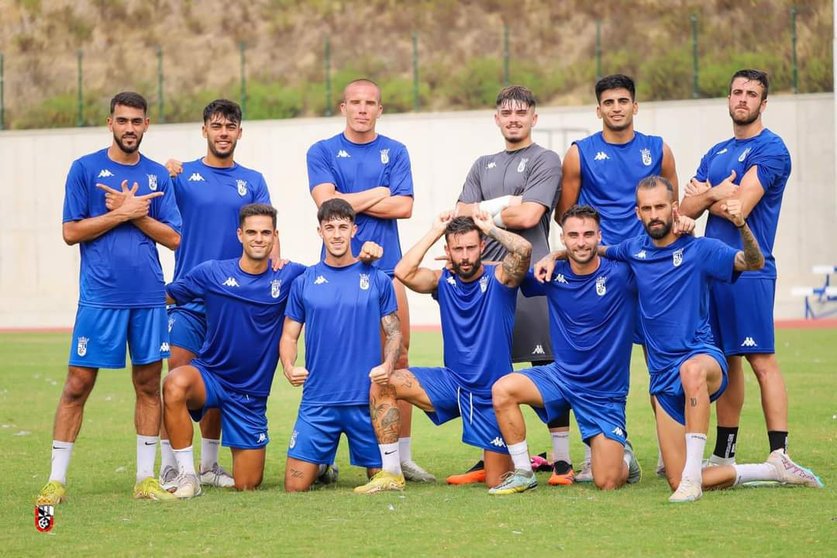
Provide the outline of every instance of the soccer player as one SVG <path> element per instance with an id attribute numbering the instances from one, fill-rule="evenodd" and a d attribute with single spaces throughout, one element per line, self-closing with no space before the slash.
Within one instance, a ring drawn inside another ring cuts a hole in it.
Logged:
<path id="1" fill-rule="evenodd" d="M 175 497 L 192 498 L 201 494 L 201 483 L 195 471 L 192 443 L 193 431 L 190 416 L 197 421 L 211 408 L 219 409 L 224 436 L 223 445 L 232 448 L 234 485 L 237 490 L 252 490 L 260 485 L 263 477 L 266 446 L 269 442 L 266 406 L 279 356 L 279 340 L 285 307 L 293 281 L 307 269 L 300 264 L 288 263 L 278 271 L 270 267 L 269 258 L 279 234 L 276 229 L 276 210 L 269 205 L 257 203 L 241 207 L 237 235 L 242 248 L 241 257 L 227 260 L 210 260 L 199 264 L 167 286 L 167 302 L 179 305 L 197 300 L 201 300 L 206 325 L 205 340 L 199 357 L 169 372 L 164 383 L 165 421 L 178 468 L 178 475 L 173 483 Z"/>
<path id="2" fill-rule="evenodd" d="M 345 433 L 349 443 L 351 464 L 366 467 L 370 477 L 380 470 L 381 460 L 369 416 L 369 399 L 370 371 L 394 369 L 402 345 L 395 292 L 391 279 L 371 264 L 360 261 L 352 253 L 351 244 L 357 230 L 354 210 L 346 200 L 332 198 L 322 203 L 318 211 L 318 232 L 324 242 L 326 253 L 322 261 L 308 268 L 292 287 L 280 343 L 280 353 L 284 374 L 292 386 L 303 386 L 303 394 L 287 455 L 285 490 L 291 492 L 308 490 L 322 471 L 320 465 L 333 463 L 341 433 Z M 298 339 L 305 324 L 305 366 L 297 366 Z M 386 338 L 382 347 L 380 329 Z"/>
<path id="3" fill-rule="evenodd" d="M 528 274 L 520 288 L 526 296 L 546 296 L 549 302 L 551 339 L 553 343 L 554 363 L 511 373 L 498 380 L 492 388 L 494 410 L 515 467 L 514 473 L 488 492 L 500 495 L 522 492 L 537 487 L 537 481 L 532 470 L 525 435 L 527 430 L 519 405 L 528 403 L 546 423 L 572 407 L 584 441 L 592 447 L 594 483 L 600 488 L 607 490 L 619 488 L 627 482 L 640 482 L 641 470 L 627 439 L 625 407 L 629 386 L 629 375 L 636 297 L 635 279 L 627 264 L 598 257 L 597 250 L 601 237 L 598 212 L 590 206 L 574 205 L 561 216 L 562 239 L 568 260 L 555 263 L 550 259 L 551 274 L 536 264 L 535 271 Z"/>
<path id="4" fill-rule="evenodd" d="M 732 284 L 712 284 L 710 291 L 710 311 L 713 334 L 727 358 L 729 369 L 729 386 L 717 404 L 717 437 L 710 463 L 734 463 L 736 440 L 745 391 L 741 356 L 747 359 L 759 383 L 770 451 L 786 450 L 788 441 L 788 407 L 786 386 L 775 356 L 773 309 L 777 273 L 773 250 L 784 189 L 791 170 L 790 155 L 781 138 L 762 125 L 762 114 L 766 110 L 769 83 L 767 74 L 757 70 L 740 70 L 733 75 L 729 87 L 728 106 L 735 136 L 712 147 L 702 159 L 695 176 L 687 187 L 682 206 L 683 213 L 695 217 L 709 211 L 705 234 L 736 247 L 741 245 L 734 226 L 719 208 L 728 198 L 740 200 L 744 217 L 748 220 L 765 258 L 765 268 Z"/>
<path id="5" fill-rule="evenodd" d="M 156 243 L 175 251 L 180 243 L 180 219 L 168 174 L 165 168 L 142 155 L 138 150 L 149 123 L 146 101 L 140 94 L 126 91 L 112 97 L 107 124 L 114 137 L 110 147 L 79 158 L 72 165 L 66 181 L 63 217 L 63 239 L 69 245 L 79 244 L 81 256 L 79 299 L 70 352 L 68 374 L 58 406 L 54 423 L 51 473 L 37 500 L 38 504 L 55 505 L 65 500 L 66 475 L 73 447 L 81 426 L 84 405 L 93 387 L 100 368 L 125 368 L 126 341 L 131 353 L 133 383 L 136 395 L 135 411 L 137 468 L 134 498 L 172 501 L 172 496 L 160 487 L 153 471 L 161 419 L 160 382 L 162 361 L 169 353 L 166 325 L 164 284 Z"/>
<path id="6" fill-rule="evenodd" d="M 402 344 L 397 368 L 407 368 L 410 336 L 409 308 L 404 287 L 394 276 L 394 269 L 401 256 L 397 219 L 408 219 L 412 215 L 413 201 L 413 183 L 409 155 L 404 145 L 376 132 L 376 122 L 383 112 L 380 87 L 370 79 L 356 79 L 344 88 L 340 111 L 347 118 L 344 131 L 330 138 L 319 141 L 308 150 L 307 159 L 310 193 L 318 208 L 327 200 L 337 198 L 347 201 L 356 213 L 357 234 L 352 240 L 352 252 L 356 254 L 364 242 L 371 241 L 383 246 L 383 256 L 374 266 L 390 277 L 396 292 Z M 401 407 L 403 419 L 399 439 L 406 480 L 421 482 L 435 482 L 435 477 L 426 471 L 413 460 L 411 452 L 411 407 L 405 403 Z"/>
<path id="7" fill-rule="evenodd" d="M 621 74 L 602 77 L 595 86 L 597 116 L 602 122 L 602 131 L 573 143 L 565 155 L 562 176 L 562 190 L 555 216 L 556 223 L 567 209 L 576 203 L 589 205 L 600 211 L 602 240 L 605 245 L 614 245 L 624 240 L 644 234 L 641 224 L 635 217 L 635 189 L 639 181 L 648 176 L 661 175 L 674 185 L 676 199 L 678 182 L 673 154 L 661 137 L 642 134 L 634 129 L 633 119 L 639 110 L 635 97 L 635 83 L 631 77 Z M 590 447 L 585 445 L 585 457 L 575 481 L 592 482 Z M 637 316 L 634 343 L 644 344 L 639 333 L 639 319 Z M 572 471 L 572 466 L 556 463 L 556 469 Z M 561 454 L 569 458 L 569 448 L 567 440 Z M 569 415 L 561 418 L 568 427 Z"/>
<path id="8" fill-rule="evenodd" d="M 741 200 L 727 198 L 718 208 L 739 234 L 741 251 L 717 239 L 676 235 L 671 226 L 677 219 L 677 207 L 672 184 L 662 177 L 648 177 L 639 183 L 636 191 L 637 215 L 648 233 L 612 247 L 601 247 L 600 254 L 629 264 L 636 277 L 642 329 L 646 342 L 651 394 L 655 400 L 657 432 L 668 481 L 674 492 L 670 498 L 673 503 L 691 502 L 701 498 L 702 488 L 718 488 L 756 480 L 764 480 L 818 487 L 823 485 L 813 473 L 795 464 L 780 447 L 770 454 L 766 463 L 754 465 L 725 465 L 701 469 L 709 422 L 710 404 L 722 394 L 727 382 L 727 364 L 723 354 L 714 344 L 709 325 L 707 301 L 711 282 L 734 282 L 740 272 L 761 270 L 765 260 L 758 243 L 743 216 Z"/>
<path id="9" fill-rule="evenodd" d="M 433 295 L 440 305 L 445 367 L 441 368 L 378 369 L 371 371 L 370 409 L 384 468 L 365 485 L 356 488 L 354 492 L 366 494 L 404 488 L 397 439 L 400 418 L 397 400 L 403 400 L 422 409 L 435 424 L 440 425 L 461 415 L 463 422 L 463 443 L 482 448 L 487 483 L 490 488 L 500 483 L 503 475 L 513 468 L 494 414 L 491 402 L 491 385 L 500 377 L 512 370 L 511 355 L 512 332 L 518 288 L 529 267 L 532 245 L 520 236 L 497 227 L 488 212 L 474 211 L 471 217 L 454 217 L 454 212 L 447 211 L 439 215 L 423 238 L 406 253 L 395 269 L 397 277 L 412 290 Z M 446 242 L 445 251 L 450 269 L 436 270 L 419 267 L 426 253 L 444 234 Z M 507 252 L 500 264 L 482 264 L 481 255 L 485 249 L 485 236 L 498 241 Z"/>
<path id="10" fill-rule="evenodd" d="M 476 207 L 491 214 L 497 226 L 515 232 L 531 243 L 533 259 L 539 259 L 549 252 L 550 215 L 558 200 L 561 189 L 561 161 L 557 154 L 533 142 L 532 131 L 537 122 L 536 100 L 532 92 L 523 86 L 516 85 L 504 88 L 497 96 L 494 119 L 504 139 L 505 149 L 497 153 L 480 157 L 474 163 L 466 179 L 457 204 L 458 214 L 468 216 Z M 512 361 L 544 365 L 550 363 L 553 358 L 548 328 L 544 327 L 548 320 L 547 304 L 543 298 L 528 298 L 518 295 L 513 338 Z M 466 473 L 448 477 L 447 482 L 453 484 L 465 484 L 485 481 L 485 469 L 478 463 Z M 488 238 L 483 259 L 487 261 L 501 261 L 506 254 L 505 246 L 492 238 Z M 556 454 L 567 434 L 555 432 L 552 439 Z M 552 482 L 564 482 L 564 477 L 556 474 Z M 559 471 L 563 476 L 568 471 Z M 562 423 L 549 425 L 557 427 Z"/>
<path id="11" fill-rule="evenodd" d="M 235 148 L 242 135 L 242 113 L 238 103 L 218 98 L 204 107 L 202 132 L 207 141 L 207 151 L 204 157 L 182 164 L 176 160 L 168 160 L 166 165 L 174 181 L 174 193 L 183 221 L 183 239 L 175 255 L 174 281 L 179 280 L 199 264 L 209 260 L 227 260 L 241 256 L 241 244 L 235 232 L 239 225 L 239 211 L 244 206 L 253 203 L 271 204 L 269 192 L 262 174 L 238 164 L 234 159 Z M 187 365 L 199 354 L 206 338 L 206 316 L 202 301 L 197 299 L 186 304 L 172 307 L 169 312 L 169 329 L 171 353 L 168 363 L 169 371 Z M 202 485 L 233 487 L 233 477 L 218 464 L 221 428 L 219 409 L 209 408 L 201 420 L 201 458 L 199 474 Z M 164 488 L 171 489 L 179 469 L 164 429 L 162 433 L 160 483 Z M 276 238 L 270 256 L 274 270 L 280 269 L 279 242 Z"/>

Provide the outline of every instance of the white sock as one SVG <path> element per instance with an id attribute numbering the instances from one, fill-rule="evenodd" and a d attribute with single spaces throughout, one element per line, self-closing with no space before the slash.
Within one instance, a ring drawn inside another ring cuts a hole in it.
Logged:
<path id="1" fill-rule="evenodd" d="M 73 442 L 66 442 L 53 440 L 52 449 L 51 471 L 49 479 L 50 481 L 54 480 L 66 485 L 66 475 L 74 444 Z"/>
<path id="2" fill-rule="evenodd" d="M 157 449 L 157 445 L 159 440 L 158 436 L 147 436 L 137 435 L 137 461 L 136 482 L 140 482 L 146 478 L 154 476 L 154 467 Z"/>
<path id="3" fill-rule="evenodd" d="M 160 439 L 161 457 L 161 461 L 160 470 L 163 471 L 168 467 L 172 467 L 177 470 L 178 467 L 174 453 L 169 440 L 165 439 Z"/>
<path id="4" fill-rule="evenodd" d="M 397 443 L 383 444 L 379 444 L 379 449 L 382 460 L 382 469 L 392 474 L 398 475 L 402 475 L 401 462 L 399 448 L 400 443 L 396 442 Z"/>
<path id="5" fill-rule="evenodd" d="M 521 441 L 523 442 L 508 445 L 508 450 L 513 462 L 515 469 L 520 469 L 531 472 L 532 470 L 528 448 L 526 441 Z"/>
<path id="6" fill-rule="evenodd" d="M 194 464 L 193 448 L 191 445 L 182 449 L 173 449 L 178 468 L 180 474 L 187 474 L 196 475 Z"/>
<path id="7" fill-rule="evenodd" d="M 592 453 L 591 446 L 587 443 L 583 444 L 585 449 L 585 455 L 584 460 L 591 463 L 592 461 Z"/>
<path id="8" fill-rule="evenodd" d="M 553 461 L 563 461 L 570 464 L 572 463 L 569 451 L 569 431 L 564 431 L 562 432 L 550 432 L 553 451 Z"/>
<path id="9" fill-rule="evenodd" d="M 200 470 L 205 471 L 209 470 L 218 462 L 220 443 L 220 439 L 211 439 L 203 438 L 201 442 L 201 451 Z"/>
<path id="10" fill-rule="evenodd" d="M 627 452 L 623 452 L 623 461 L 630 470 L 630 460 L 631 462 L 630 454 Z"/>
<path id="11" fill-rule="evenodd" d="M 682 474 L 682 478 L 688 478 L 700 484 L 702 480 L 701 472 L 703 456 L 707 438 L 705 434 L 699 433 L 686 433 L 685 437 L 686 441 L 686 462 Z"/>
<path id="12" fill-rule="evenodd" d="M 735 485 L 739 485 L 747 482 L 756 481 L 776 481 L 780 480 L 777 472 L 774 466 L 768 463 L 763 463 L 759 464 L 740 464 L 733 465 L 736 472 L 736 476 Z"/>
<path id="13" fill-rule="evenodd" d="M 411 437 L 404 437 L 398 439 L 398 446 L 400 458 L 400 462 L 405 462 L 412 461 L 411 450 Z"/>

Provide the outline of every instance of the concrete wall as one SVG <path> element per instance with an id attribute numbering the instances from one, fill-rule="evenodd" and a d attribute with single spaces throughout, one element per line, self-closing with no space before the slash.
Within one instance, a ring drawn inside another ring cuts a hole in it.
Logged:
<path id="1" fill-rule="evenodd" d="M 107 128 L 0 132 L 0 317 L 0 328 L 71 327 L 77 301 L 78 248 L 65 246 L 60 237 L 65 176 L 73 159 L 111 143 Z M 777 298 L 777 318 L 802 317 L 802 302 L 789 297 L 790 285 L 813 285 L 818 279 L 809 273 L 813 264 L 837 264 L 837 206 L 834 171 L 834 102 L 831 94 L 770 97 L 765 124 L 783 137 L 791 152 L 794 170 L 786 190 L 776 249 L 780 277 Z M 416 197 L 413 218 L 401 224 L 402 245 L 407 248 L 423 234 L 435 213 L 454 204 L 470 165 L 477 156 L 500 150 L 504 145 L 489 110 L 451 113 L 383 116 L 378 130 L 407 144 L 412 157 Z M 319 252 L 314 206 L 308 194 L 305 161 L 306 149 L 315 141 L 343 130 L 341 117 L 248 122 L 236 154 L 239 162 L 264 172 L 279 213 L 283 255 L 303 263 L 313 263 Z M 681 185 L 692 175 L 702 154 L 716 142 L 731 136 L 731 126 L 724 99 L 640 104 L 637 129 L 664 137 L 675 154 Z M 601 128 L 592 106 L 564 108 L 540 108 L 535 140 L 563 154 L 571 141 Z M 152 125 L 143 141 L 143 153 L 161 162 L 171 157 L 189 161 L 205 153 L 205 144 L 197 124 Z M 413 324 L 433 324 L 438 322 L 438 310 L 429 297 L 411 296 Z M 165 248 L 159 248 L 167 275 L 170 279 L 174 258 Z M 439 244 L 432 255 L 443 252 Z"/>

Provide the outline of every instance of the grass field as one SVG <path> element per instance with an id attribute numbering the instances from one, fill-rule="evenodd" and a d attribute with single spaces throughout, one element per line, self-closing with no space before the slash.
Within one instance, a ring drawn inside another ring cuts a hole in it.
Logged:
<path id="1" fill-rule="evenodd" d="M 345 444 L 338 453 L 339 486 L 305 494 L 285 494 L 282 489 L 285 453 L 300 394 L 278 373 L 268 408 L 272 443 L 268 446 L 265 482 L 260 492 L 241 494 L 211 489 L 195 500 L 164 504 L 131 499 L 135 467 L 132 388 L 126 371 L 103 371 L 87 404 L 84 423 L 68 473 L 69 502 L 56 508 L 55 528 L 48 534 L 37 533 L 33 523 L 34 498 L 48 477 L 52 420 L 66 371 L 69 333 L 0 333 L 0 441 L 3 458 L 0 552 L 3 556 L 171 555 L 430 556 L 531 554 L 583 556 L 837 556 L 837 470 L 837 330 L 779 330 L 777 344 L 790 395 L 791 453 L 797 461 L 816 470 L 827 486 L 824 490 L 797 488 L 744 488 L 707 494 L 695 505 L 670 505 L 667 483 L 654 475 L 656 443 L 647 395 L 647 375 L 635 350 L 627 426 L 645 473 L 642 482 L 617 492 L 602 493 L 588 485 L 555 488 L 546 486 L 547 473 L 538 474 L 542 485 L 530 494 L 491 498 L 481 486 L 409 485 L 405 492 L 356 497 L 350 489 L 364 481 L 361 469 L 349 467 Z M 471 466 L 479 451 L 460 444 L 461 425 L 456 421 L 436 429 L 421 412 L 414 413 L 413 456 L 440 479 Z M 768 448 L 756 381 L 748 372 L 747 397 L 738 448 L 738 462 L 764 461 Z M 438 365 L 442 356 L 439 333 L 416 332 L 410 361 L 415 365 Z M 530 450 L 538 453 L 549 448 L 547 431 L 531 412 L 526 412 Z M 578 463 L 584 454 L 573 426 L 572 453 Z M 222 463 L 230 465 L 229 453 L 222 449 Z M 707 454 L 715 444 L 711 426 Z"/>

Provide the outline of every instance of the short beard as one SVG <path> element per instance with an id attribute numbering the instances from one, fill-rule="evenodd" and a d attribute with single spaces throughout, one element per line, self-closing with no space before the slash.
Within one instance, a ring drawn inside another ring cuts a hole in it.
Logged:
<path id="1" fill-rule="evenodd" d="M 661 221 L 653 221 L 644 226 L 649 236 L 653 239 L 659 239 L 663 238 L 668 235 L 671 230 L 672 226 L 672 222 L 662 222 L 664 226 L 660 229 L 652 232 L 651 226 Z"/>
<path id="2" fill-rule="evenodd" d="M 590 262 L 594 259 L 597 253 L 596 249 L 592 249 L 590 253 L 589 257 L 583 260 L 575 257 L 572 251 L 568 250 L 567 253 L 567 257 L 574 262 L 579 265 L 585 265 Z"/>
<path id="3" fill-rule="evenodd" d="M 217 151 L 213 143 L 209 141 L 208 145 L 210 152 L 216 157 L 220 159 L 225 159 L 233 157 L 234 152 L 237 142 L 231 141 L 231 145 L 228 152 L 223 152 Z"/>
<path id="4" fill-rule="evenodd" d="M 120 137 L 114 135 L 114 140 L 118 146 L 120 150 L 127 154 L 133 154 L 138 150 L 142 140 L 142 135 L 138 135 L 136 141 L 135 145 L 131 147 L 126 146 L 122 141 Z"/>
<path id="5" fill-rule="evenodd" d="M 481 266 L 481 258 L 478 258 L 473 264 L 471 270 L 466 273 L 461 271 L 461 264 L 451 262 L 451 265 L 455 274 L 463 280 L 468 280 L 475 276 L 479 270 Z M 469 262 L 462 262 L 465 263 L 471 263 Z"/>
<path id="6" fill-rule="evenodd" d="M 759 118 L 760 114 L 758 111 L 744 118 L 736 118 L 735 114 L 735 110 L 730 110 L 730 116 L 732 120 L 735 125 L 743 126 L 748 125 L 754 122 Z"/>

